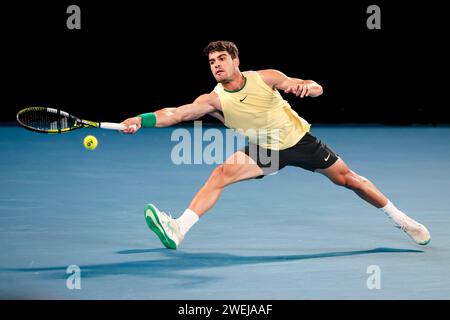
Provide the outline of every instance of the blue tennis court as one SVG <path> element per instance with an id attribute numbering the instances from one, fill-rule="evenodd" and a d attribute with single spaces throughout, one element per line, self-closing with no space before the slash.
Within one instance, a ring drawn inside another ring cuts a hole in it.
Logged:
<path id="1" fill-rule="evenodd" d="M 62 135 L 46 135 L 29 132 L 18 126 L 0 126 L 0 298 L 5 299 L 354 299 L 450 299 L 450 126 L 428 127 L 424 126 L 394 127 L 370 125 L 352 126 L 313 126 L 312 132 L 338 152 L 353 170 L 370 179 L 403 211 L 429 228 L 432 237 L 431 244 L 423 247 L 414 244 L 407 235 L 396 229 L 384 214 L 361 200 L 352 192 L 334 185 L 321 175 L 290 167 L 264 179 L 240 182 L 227 188 L 216 206 L 192 228 L 178 251 L 165 249 L 156 236 L 145 224 L 143 206 L 150 202 L 176 217 L 182 213 L 215 166 L 206 164 L 174 165 L 170 155 L 176 143 L 170 137 L 175 128 L 143 129 L 133 136 L 103 130 L 85 129 Z M 74 274 L 66 270 L 73 265 L 80 267 L 79 288 L 69 289 L 67 280 Z M 87 134 L 94 134 L 99 140 L 99 147 L 92 152 L 83 148 L 82 141 Z"/>

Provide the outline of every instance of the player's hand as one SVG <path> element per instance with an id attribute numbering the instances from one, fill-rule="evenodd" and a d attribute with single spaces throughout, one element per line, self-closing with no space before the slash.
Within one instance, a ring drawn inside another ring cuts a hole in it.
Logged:
<path id="1" fill-rule="evenodd" d="M 126 125 L 126 129 L 121 132 L 128 134 L 133 134 L 137 132 L 141 127 L 142 119 L 141 117 L 133 117 L 125 120 L 121 123 Z"/>
<path id="2" fill-rule="evenodd" d="M 285 93 L 292 93 L 299 97 L 303 98 L 304 97 L 308 97 L 310 94 L 310 84 L 304 82 L 302 83 L 298 83 L 288 86 L 288 87 L 285 91 Z"/>

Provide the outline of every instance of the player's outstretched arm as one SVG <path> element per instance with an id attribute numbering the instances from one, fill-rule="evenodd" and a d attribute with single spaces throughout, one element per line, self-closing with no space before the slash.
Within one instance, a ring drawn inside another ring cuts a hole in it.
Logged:
<path id="1" fill-rule="evenodd" d="M 302 98 L 305 97 L 315 97 L 319 96 L 323 93 L 323 89 L 319 84 L 312 80 L 305 80 L 296 78 L 292 78 L 287 76 L 281 72 L 273 69 L 266 70 L 262 70 L 258 72 L 266 84 L 273 88 L 283 90 L 287 93 L 292 93 Z"/>
<path id="2" fill-rule="evenodd" d="M 212 106 L 210 94 L 205 94 L 198 97 L 193 103 L 187 104 L 174 108 L 165 108 L 149 113 L 142 114 L 135 117 L 129 118 L 122 122 L 128 127 L 122 132 L 133 134 L 142 127 L 168 127 L 184 121 L 196 120 L 206 114 L 217 111 L 215 106 Z M 135 124 L 135 128 L 131 126 Z"/>

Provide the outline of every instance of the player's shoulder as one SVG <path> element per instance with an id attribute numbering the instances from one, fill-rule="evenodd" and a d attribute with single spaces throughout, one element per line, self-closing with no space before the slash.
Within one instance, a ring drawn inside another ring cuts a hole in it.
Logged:
<path id="1" fill-rule="evenodd" d="M 250 70 L 246 71 L 243 71 L 242 73 L 245 77 L 250 78 L 261 78 L 262 76 L 261 71 L 265 71 L 263 70 Z"/>
<path id="2" fill-rule="evenodd" d="M 257 71 L 258 75 L 260 75 L 262 77 L 268 77 L 281 74 L 282 73 L 278 70 L 274 69 L 262 69 Z"/>
<path id="3" fill-rule="evenodd" d="M 263 81 L 267 84 L 272 78 L 277 76 L 280 72 L 278 70 L 274 69 L 260 69 L 262 70 L 252 71 L 252 75 L 256 78 Z"/>
<path id="4" fill-rule="evenodd" d="M 264 69 L 258 71 L 259 78 L 267 85 L 271 88 L 274 89 L 277 83 L 278 83 L 288 77 L 285 74 L 278 70 L 274 69 Z"/>
<path id="5" fill-rule="evenodd" d="M 214 94 L 213 93 L 217 95 L 221 94 L 224 90 L 224 88 L 222 84 L 221 83 L 217 83 L 213 90 L 212 90 L 210 94 Z"/>
<path id="6" fill-rule="evenodd" d="M 250 74 L 250 76 L 255 74 L 256 72 L 257 74 L 257 71 L 251 70 L 246 70 L 248 71 L 244 71 L 241 73 L 245 76 L 249 76 Z"/>

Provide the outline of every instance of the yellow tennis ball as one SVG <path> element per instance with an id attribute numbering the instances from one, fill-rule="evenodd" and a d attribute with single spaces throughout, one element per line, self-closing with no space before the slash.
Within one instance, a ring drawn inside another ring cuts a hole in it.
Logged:
<path id="1" fill-rule="evenodd" d="M 97 138 L 91 135 L 89 135 L 84 138 L 83 143 L 84 147 L 88 149 L 93 150 L 97 147 L 98 143 Z"/>

